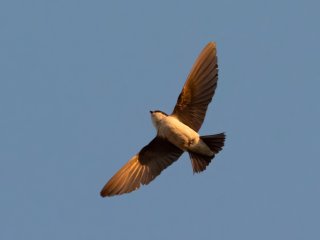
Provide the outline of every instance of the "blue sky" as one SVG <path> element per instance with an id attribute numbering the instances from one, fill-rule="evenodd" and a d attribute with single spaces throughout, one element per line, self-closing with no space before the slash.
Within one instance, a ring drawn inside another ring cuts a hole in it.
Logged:
<path id="1" fill-rule="evenodd" d="M 123 1 L 0 1 L 0 126 L 0 184 L 1 194 L 0 217 L 0 239 L 78 239 L 286 239 L 319 239 L 320 194 L 319 127 L 320 120 L 319 93 L 320 57 L 319 2 L 313 1 Z M 220 72 L 218 88 L 200 133 L 211 134 L 225 131 L 227 135 L 226 146 L 204 173 L 194 176 L 186 153 L 152 183 L 131 194 L 105 199 L 98 194 L 104 184 L 126 161 L 152 139 L 155 134 L 148 111 L 157 108 L 170 114 L 192 65 L 200 51 L 210 41 L 217 42 Z"/>

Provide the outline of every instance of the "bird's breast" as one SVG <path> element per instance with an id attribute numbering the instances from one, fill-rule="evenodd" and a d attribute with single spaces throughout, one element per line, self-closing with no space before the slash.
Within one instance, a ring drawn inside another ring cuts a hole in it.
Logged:
<path id="1" fill-rule="evenodd" d="M 190 148 L 190 146 L 198 143 L 200 139 L 198 133 L 186 125 L 181 122 L 176 118 L 171 116 L 167 116 L 169 117 L 164 118 L 159 125 L 158 131 L 158 135 L 165 138 L 172 143 L 178 147 L 183 150 L 186 150 Z"/>

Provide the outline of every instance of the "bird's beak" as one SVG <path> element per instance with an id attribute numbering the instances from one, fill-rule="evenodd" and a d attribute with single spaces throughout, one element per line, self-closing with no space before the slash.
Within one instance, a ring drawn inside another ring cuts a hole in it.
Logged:
<path id="1" fill-rule="evenodd" d="M 152 112 L 154 111 L 150 111 L 150 114 L 154 113 Z"/>

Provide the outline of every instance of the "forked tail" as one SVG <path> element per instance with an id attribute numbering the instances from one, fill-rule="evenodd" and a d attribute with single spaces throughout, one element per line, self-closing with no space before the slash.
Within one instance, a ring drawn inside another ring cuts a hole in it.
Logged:
<path id="1" fill-rule="evenodd" d="M 192 163 L 193 171 L 194 173 L 198 173 L 204 171 L 211 161 L 219 151 L 221 151 L 224 145 L 225 137 L 225 133 L 221 133 L 219 134 L 203 136 L 200 137 L 203 142 L 207 144 L 210 149 L 214 152 L 214 156 L 208 156 L 192 152 L 189 151 L 189 155 Z"/>

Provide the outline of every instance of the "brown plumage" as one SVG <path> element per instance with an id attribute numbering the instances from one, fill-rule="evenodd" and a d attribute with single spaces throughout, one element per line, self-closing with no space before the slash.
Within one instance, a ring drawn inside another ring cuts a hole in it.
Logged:
<path id="1" fill-rule="evenodd" d="M 128 161 L 108 182 L 104 187 L 101 192 L 101 196 L 111 196 L 130 192 L 139 188 L 141 184 L 146 185 L 162 172 L 161 171 L 170 165 L 180 157 L 183 151 L 178 148 L 166 140 L 158 137 L 156 137 L 137 154 Z"/>
<path id="2" fill-rule="evenodd" d="M 180 94 L 172 115 L 177 116 L 179 120 L 187 125 L 196 131 L 199 131 L 205 117 L 206 112 L 208 105 L 211 101 L 217 86 L 218 74 L 218 69 L 216 51 L 216 46 L 214 42 L 210 42 L 203 50 L 200 54 L 193 67 Z"/>
<path id="3" fill-rule="evenodd" d="M 159 127 L 157 136 L 137 154 L 130 159 L 105 185 L 100 193 L 102 197 L 118 195 L 131 192 L 137 189 L 142 185 L 146 185 L 159 175 L 161 172 L 179 158 L 185 150 L 189 152 L 194 174 L 205 170 L 208 165 L 214 157 L 222 148 L 224 144 L 225 137 L 224 133 L 200 137 L 200 143 L 206 145 L 211 154 L 207 155 L 197 152 L 189 151 L 188 149 L 182 149 L 174 145 L 170 139 L 165 137 L 159 133 Z M 164 113 L 160 117 L 173 117 L 183 124 L 186 128 L 188 127 L 194 130 L 188 130 L 191 135 L 193 131 L 198 137 L 197 133 L 203 123 L 208 106 L 211 101 L 217 86 L 218 73 L 218 69 L 215 43 L 211 42 L 203 49 L 195 63 L 178 98 L 175 108 L 170 116 Z M 168 125 L 164 127 L 174 126 L 174 121 L 167 121 Z M 160 124 L 162 119 L 157 119 L 156 124 Z M 151 114 L 157 112 L 158 115 L 160 111 L 151 112 Z M 179 134 L 173 137 L 180 137 Z M 171 130 L 167 127 L 166 131 Z M 192 138 L 190 142 L 194 142 Z"/>

